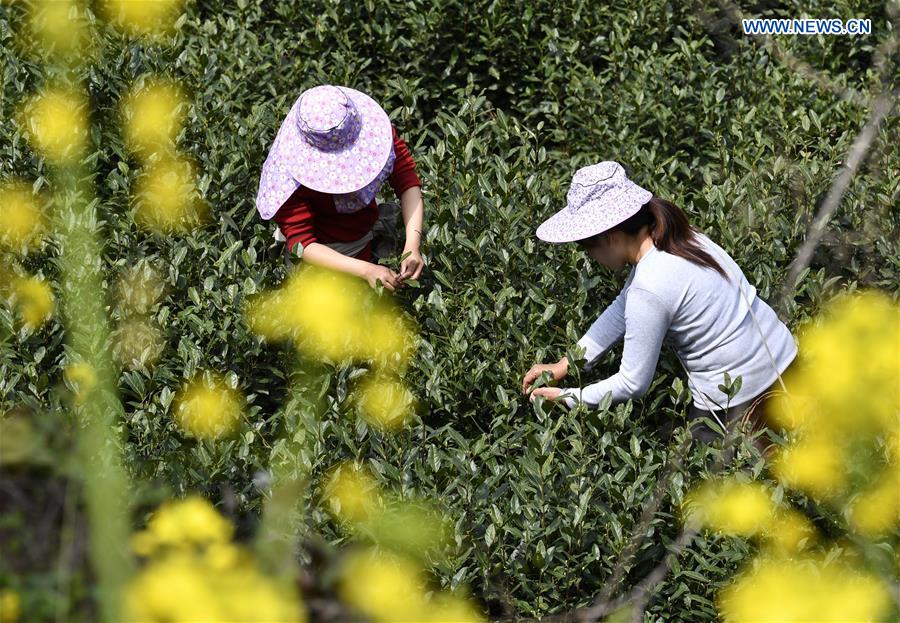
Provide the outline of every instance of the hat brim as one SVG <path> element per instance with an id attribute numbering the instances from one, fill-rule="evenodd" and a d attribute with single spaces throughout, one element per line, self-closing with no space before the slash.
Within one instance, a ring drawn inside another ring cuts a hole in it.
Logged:
<path id="1" fill-rule="evenodd" d="M 283 127 L 289 144 L 297 145 L 297 149 L 283 155 L 284 159 L 282 165 L 299 184 L 316 191 L 331 194 L 341 194 L 353 192 L 364 187 L 377 177 L 387 162 L 393 141 L 392 125 L 387 114 L 379 104 L 366 94 L 348 87 L 338 87 L 352 100 L 360 115 L 361 127 L 359 137 L 349 149 L 332 152 L 320 150 L 303 140 L 296 119 L 299 106 L 299 98 L 292 108 Z"/>
<path id="2" fill-rule="evenodd" d="M 610 229 L 637 213 L 640 208 L 652 198 L 653 194 L 648 191 L 643 191 L 628 199 L 629 204 L 625 210 L 617 213 L 615 217 L 611 217 L 609 212 L 605 212 L 598 210 L 601 206 L 584 205 L 578 211 L 574 211 L 567 207 L 562 209 L 547 219 L 537 228 L 536 235 L 542 241 L 552 243 L 567 243 L 585 239 Z M 625 189 L 615 196 L 603 199 L 605 203 L 621 201 L 629 193 L 629 189 Z"/>

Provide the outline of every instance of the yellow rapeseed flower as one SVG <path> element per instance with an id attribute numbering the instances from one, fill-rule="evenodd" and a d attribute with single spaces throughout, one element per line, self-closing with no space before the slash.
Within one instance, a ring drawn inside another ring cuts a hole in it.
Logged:
<path id="1" fill-rule="evenodd" d="M 0 246 L 16 250 L 27 250 L 38 243 L 46 225 L 46 220 L 29 185 L 19 181 L 11 181 L 0 186 Z"/>
<path id="2" fill-rule="evenodd" d="M 21 614 L 21 599 L 16 591 L 7 588 L 0 590 L 0 623 L 16 623 L 20 620 Z"/>
<path id="3" fill-rule="evenodd" d="M 309 358 L 334 362 L 363 360 L 385 365 L 398 364 L 400 369 L 404 368 L 412 351 L 413 333 L 409 322 L 401 317 L 402 311 L 391 301 L 379 299 L 363 280 L 335 271 L 311 265 L 303 264 L 288 277 L 280 288 L 259 297 L 248 309 L 247 315 L 251 330 L 271 340 L 291 338 L 300 352 Z"/>
<path id="4" fill-rule="evenodd" d="M 188 162 L 180 159 L 166 157 L 147 165 L 137 181 L 134 200 L 135 206 L 135 221 L 144 228 L 159 233 L 170 233 L 187 230 L 200 225 L 208 218 L 208 208 L 200 196 L 196 183 L 196 178 L 193 166 Z"/>
<path id="5" fill-rule="evenodd" d="M 379 487 L 369 470 L 356 462 L 345 462 L 332 469 L 327 479 L 325 487 L 325 496 L 330 512 L 337 517 L 344 520 L 356 523 L 367 520 L 377 509 L 379 504 Z"/>
<path id="6" fill-rule="evenodd" d="M 847 476 L 843 444 L 840 440 L 824 432 L 809 434 L 793 443 L 778 454 L 773 465 L 773 472 L 780 481 L 789 486 L 802 490 L 821 499 L 827 499 L 840 493 L 845 486 Z"/>
<path id="7" fill-rule="evenodd" d="M 32 4 L 29 17 L 29 24 L 31 37 L 30 42 L 40 53 L 59 55 L 65 59 L 80 56 L 91 42 L 84 14 L 85 10 L 83 3 L 72 0 L 45 1 Z"/>
<path id="8" fill-rule="evenodd" d="M 298 596 L 260 573 L 254 564 L 246 562 L 230 568 L 211 568 L 202 556 L 188 552 L 175 552 L 154 560 L 131 581 L 126 589 L 124 602 L 125 620 L 134 622 L 161 621 L 173 623 L 270 623 L 275 621 L 286 623 L 304 623 L 305 617 Z"/>
<path id="9" fill-rule="evenodd" d="M 834 431 L 835 435 L 852 434 L 868 434 L 896 424 L 900 408 L 900 307 L 892 302 L 887 295 L 876 291 L 866 291 L 861 293 L 840 295 L 830 302 L 822 318 L 800 329 L 799 364 L 786 381 L 788 391 L 807 406 L 805 410 L 812 419 L 802 422 L 812 429 Z M 791 424 L 789 415 L 776 408 L 784 423 Z"/>
<path id="10" fill-rule="evenodd" d="M 705 482 L 686 497 L 685 506 L 688 516 L 706 527 L 723 533 L 747 536 L 755 535 L 769 527 L 775 515 L 776 508 L 771 499 L 769 491 L 761 484 L 756 482 L 743 483 L 730 479 Z"/>
<path id="11" fill-rule="evenodd" d="M 183 10 L 184 0 L 101 0 L 101 7 L 104 17 L 129 34 L 136 36 L 161 36 L 171 34 L 174 30 L 175 24 Z"/>
<path id="12" fill-rule="evenodd" d="M 149 521 L 146 529 L 133 535 L 132 546 L 138 554 L 147 558 L 147 564 L 127 585 L 123 599 L 124 621 L 165 621 L 173 623 L 194 623 L 201 621 L 212 623 L 267 623 L 275 621 L 287 623 L 305 623 L 305 614 L 298 595 L 287 585 L 269 578 L 260 571 L 249 551 L 232 542 L 233 528 L 205 499 L 193 496 L 180 501 L 171 501 L 162 505 Z"/>
<path id="13" fill-rule="evenodd" d="M 388 303 L 386 298 L 375 306 L 366 323 L 367 338 L 365 344 L 368 348 L 368 352 L 361 352 L 359 356 L 373 361 L 383 369 L 395 370 L 397 374 L 405 373 L 414 350 L 414 330 L 410 322 L 399 307 Z"/>
<path id="14" fill-rule="evenodd" d="M 380 623 L 420 622 L 427 621 L 432 613 L 425 597 L 425 579 L 421 568 L 411 560 L 375 549 L 353 553 L 348 557 L 339 587 L 339 594 L 343 601 L 362 614 Z"/>
<path id="15" fill-rule="evenodd" d="M 87 105 L 83 94 L 71 88 L 61 87 L 48 89 L 33 98 L 27 105 L 25 111 L 27 127 L 35 149 L 55 164 L 68 164 L 78 158 L 87 144 L 88 132 Z"/>
<path id="16" fill-rule="evenodd" d="M 88 396 L 97 384 L 98 379 L 94 368 L 86 362 L 82 361 L 70 363 L 65 369 L 64 374 L 66 380 L 74 392 L 74 400 L 77 405 L 84 405 Z"/>
<path id="17" fill-rule="evenodd" d="M 126 621 L 165 621 L 169 622 L 208 621 L 225 621 L 227 614 L 224 610 L 215 589 L 208 580 L 207 571 L 191 554 L 185 553 L 177 555 L 170 555 L 149 565 L 128 584 L 123 601 Z"/>
<path id="18" fill-rule="evenodd" d="M 203 554 L 203 562 L 212 572 L 224 572 L 248 564 L 246 552 L 237 547 L 233 543 L 217 542 L 213 542 L 207 546 Z"/>
<path id="19" fill-rule="evenodd" d="M 896 464 L 889 464 L 872 487 L 862 492 L 849 506 L 850 524 L 857 531 L 865 535 L 873 537 L 887 533 L 900 524 L 900 471 Z"/>
<path id="20" fill-rule="evenodd" d="M 123 99 L 123 117 L 126 141 L 130 149 L 143 157 L 148 157 L 155 153 L 170 153 L 174 151 L 176 137 L 182 128 L 185 114 L 185 98 L 180 88 L 175 83 L 156 81 L 134 89 Z"/>
<path id="21" fill-rule="evenodd" d="M 54 297 L 50 286 L 45 280 L 34 277 L 18 277 L 13 281 L 12 298 L 24 326 L 34 330 L 40 327 L 51 317 L 54 307 Z"/>
<path id="22" fill-rule="evenodd" d="M 719 611 L 726 623 L 807 621 L 826 622 L 868 621 L 879 620 L 890 609 L 892 600 L 884 584 L 876 577 L 837 562 L 826 565 L 818 559 L 797 560 L 789 558 L 769 557 L 754 562 L 753 568 L 739 576 L 737 581 L 719 594 Z"/>
<path id="23" fill-rule="evenodd" d="M 188 435 L 202 439 L 216 439 L 230 434 L 238 425 L 242 416 L 244 399 L 240 392 L 230 387 L 220 376 L 209 373 L 200 375 L 181 389 L 173 404 L 173 410 L 177 424 Z"/>
<path id="24" fill-rule="evenodd" d="M 144 530 L 132 536 L 132 545 L 138 555 L 147 556 L 157 554 L 162 550 L 227 543 L 233 536 L 233 526 L 218 513 L 211 503 L 199 496 L 190 496 L 184 499 L 167 501 L 155 511 Z"/>
<path id="25" fill-rule="evenodd" d="M 415 408 L 415 397 L 401 380 L 392 375 L 375 372 L 367 374 L 357 389 L 354 395 L 359 408 L 359 414 L 365 421 L 379 429 L 391 431 L 399 429 L 408 422 Z"/>
<path id="26" fill-rule="evenodd" d="M 426 621 L 437 623 L 487 623 L 487 619 L 471 600 L 463 596 L 442 592 L 435 596 L 431 604 L 431 614 Z"/>
<path id="27" fill-rule="evenodd" d="M 817 532 L 811 521 L 802 514 L 792 509 L 778 511 L 771 522 L 764 528 L 760 534 L 765 544 L 772 550 L 782 553 L 791 554 L 803 550 L 816 540 Z"/>

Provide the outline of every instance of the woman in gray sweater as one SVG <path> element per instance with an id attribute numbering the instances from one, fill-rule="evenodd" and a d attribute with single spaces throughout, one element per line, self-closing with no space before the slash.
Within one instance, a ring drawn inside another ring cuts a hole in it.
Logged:
<path id="1" fill-rule="evenodd" d="M 599 263 L 615 271 L 633 265 L 623 288 L 579 341 L 589 365 L 621 339 L 625 339 L 621 363 L 618 373 L 583 388 L 542 387 L 531 390 L 531 401 L 537 396 L 564 401 L 570 408 L 579 401 L 594 407 L 609 393 L 614 404 L 645 395 L 653 379 L 663 340 L 667 338 L 685 369 L 693 399 L 689 414 L 692 420 L 705 417 L 724 425 L 752 410 L 757 421 L 763 409 L 755 408 L 777 387 L 782 374 L 797 356 L 797 346 L 789 329 L 762 299 L 730 256 L 712 240 L 690 226 L 684 213 L 674 204 L 656 197 L 627 178 L 621 164 L 608 161 L 579 169 L 573 177 L 565 206 L 537 229 L 538 238 L 551 243 L 577 242 Z M 554 364 L 536 364 L 525 374 L 522 390 L 527 393 L 541 373 L 548 370 L 556 382 L 566 377 L 570 362 L 564 357 Z M 731 398 L 719 388 L 727 372 L 732 379 L 741 378 L 740 387 Z M 711 439 L 708 429 L 701 428 L 700 438 Z"/>

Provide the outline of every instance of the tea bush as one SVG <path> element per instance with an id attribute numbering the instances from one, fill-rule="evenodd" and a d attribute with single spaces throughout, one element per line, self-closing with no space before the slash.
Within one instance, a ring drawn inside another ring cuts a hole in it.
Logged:
<path id="1" fill-rule="evenodd" d="M 665 496 L 636 554 L 625 563 L 624 588 L 633 585 L 661 560 L 680 529 L 673 512 L 690 481 L 705 469 L 706 450 L 695 448 L 682 457 L 665 424 L 682 422 L 684 405 L 676 362 L 664 353 L 652 390 L 641 400 L 594 411 L 532 406 L 517 388 L 530 364 L 561 357 L 616 294 L 624 276 L 605 273 L 573 247 L 544 245 L 533 236 L 539 222 L 563 204 L 569 176 L 578 166 L 605 159 L 619 160 L 637 182 L 684 208 L 690 219 L 732 254 L 764 299 L 774 303 L 788 265 L 868 110 L 818 86 L 745 36 L 721 8 L 692 3 L 410 0 L 404 2 L 242 1 L 191 4 L 171 43 L 140 45 L 101 25 L 103 46 L 84 72 L 94 112 L 88 159 L 96 172 L 109 315 L 123 330 L 135 315 L 115 294 L 126 270 L 143 263 L 159 272 L 165 289 L 138 319 L 161 333 L 159 360 L 127 365 L 120 378 L 127 468 L 142 484 L 134 495 L 147 508 L 167 496 L 199 492 L 217 501 L 247 535 L 256 524 L 274 441 L 289 427 L 279 413 L 286 396 L 292 351 L 252 335 L 241 311 L 248 298 L 279 283 L 287 275 L 271 230 L 253 208 L 260 168 L 284 114 L 302 90 L 319 83 L 347 84 L 381 101 L 410 145 L 424 183 L 426 210 L 423 286 L 398 295 L 419 326 L 422 342 L 407 379 L 422 403 L 415 424 L 400 436 L 385 436 L 355 418 L 347 397 L 354 367 L 327 369 L 327 405 L 305 458 L 315 482 L 342 458 L 364 459 L 388 488 L 437 501 L 455 522 L 453 555 L 435 565 L 443 585 L 469 583 L 495 616 L 536 616 L 584 606 L 608 582 L 660 477 Z M 779 310 L 791 326 L 812 316 L 833 292 L 873 286 L 899 295 L 897 118 L 882 128 L 869 159 L 851 186 L 795 296 Z M 138 228 L 130 202 L 140 168 L 124 143 L 117 106 L 134 82 L 159 75 L 172 77 L 190 94 L 187 124 L 177 143 L 198 165 L 202 195 L 213 208 L 213 223 L 188 234 L 166 238 Z M 68 400 L 62 372 L 69 360 L 57 319 L 32 334 L 17 331 L 12 310 L 0 309 L 0 410 L 26 409 L 34 413 L 39 445 L 63 451 L 70 446 L 68 426 L 57 426 Z M 755 16 L 871 17 L 873 37 L 793 37 L 778 42 L 844 88 L 868 97 L 885 88 L 870 65 L 876 45 L 892 31 L 890 2 L 793 3 L 759 1 L 741 7 Z M 18 176 L 52 188 L 46 162 L 27 147 L 16 112 L 22 101 L 44 83 L 39 62 L 20 45 L 27 7 L 14 3 L 0 5 L 2 71 L 0 178 Z M 683 621 L 716 620 L 711 596 L 750 551 L 746 541 L 711 536 L 698 538 L 679 558 L 649 605 L 649 620 Z M 221 371 L 248 399 L 240 433 L 228 442 L 195 441 L 180 434 L 169 412 L 180 383 L 203 368 Z M 21 533 L 25 520 L 11 515 L 0 530 L 10 534 L 0 580 L 36 590 L 52 574 L 52 561 L 31 558 Z M 66 463 L 49 463 L 36 451 L 28 464 L 4 465 L 4 499 L 20 500 L 36 474 L 70 476 Z M 52 281 L 59 275 L 60 246 L 51 238 L 21 266 Z M 312 530 L 335 544 L 346 538 L 318 504 L 318 484 L 308 493 Z M 614 372 L 619 354 L 611 351 L 598 364 L 596 374 Z M 53 613 L 37 592 L 33 612 Z M 672 475 L 661 476 L 676 457 L 683 463 Z"/>

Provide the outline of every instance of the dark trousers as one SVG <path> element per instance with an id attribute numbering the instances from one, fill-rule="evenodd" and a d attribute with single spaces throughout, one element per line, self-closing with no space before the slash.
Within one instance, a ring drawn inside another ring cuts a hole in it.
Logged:
<path id="1" fill-rule="evenodd" d="M 755 433 L 769 426 L 770 421 L 768 412 L 773 398 L 784 392 L 777 378 L 768 388 L 750 400 L 740 404 L 731 406 L 726 409 L 716 411 L 717 420 L 710 411 L 698 408 L 692 403 L 687 414 L 689 428 L 694 439 L 708 443 L 723 438 L 725 434 L 739 427 L 746 433 Z M 783 377 L 794 364 L 793 361 L 781 375 Z M 722 430 L 719 422 L 725 426 L 726 430 Z M 766 449 L 760 446 L 761 451 Z"/>

